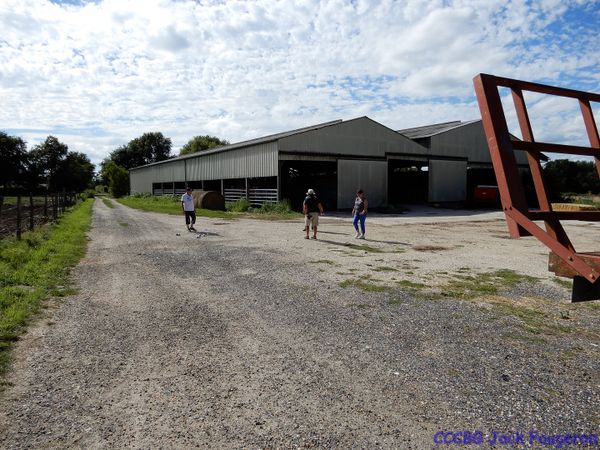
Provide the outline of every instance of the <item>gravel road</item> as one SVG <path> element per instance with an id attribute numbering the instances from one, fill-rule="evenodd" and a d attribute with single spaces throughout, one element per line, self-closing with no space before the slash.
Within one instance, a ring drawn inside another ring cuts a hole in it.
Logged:
<path id="1" fill-rule="evenodd" d="M 1 395 L 0 438 L 1 448 L 385 448 L 418 449 L 435 447 L 433 437 L 440 430 L 480 430 L 487 438 L 492 431 L 554 434 L 600 433 L 600 311 L 588 305 L 572 307 L 563 300 L 568 290 L 550 282 L 523 283 L 502 294 L 503 301 L 535 301 L 563 308 L 565 332 L 547 330 L 534 334 L 524 331 L 523 317 L 502 313 L 495 306 L 500 300 L 430 299 L 412 289 L 392 288 L 380 293 L 340 287 L 342 278 L 360 277 L 370 266 L 392 264 L 403 268 L 406 279 L 419 279 L 420 270 L 435 263 L 464 270 L 453 255 L 444 263 L 444 252 L 469 252 L 469 233 L 484 226 L 465 223 L 452 226 L 462 243 L 450 243 L 447 226 L 411 224 L 399 230 L 383 225 L 371 225 L 368 244 L 393 250 L 379 253 L 348 248 L 344 243 L 351 241 L 348 225 L 332 218 L 322 224 L 322 241 L 303 241 L 300 222 L 226 221 L 200 218 L 198 228 L 208 232 L 199 236 L 185 231 L 181 218 L 132 210 L 116 203 L 113 210 L 96 200 L 88 254 L 73 273 L 80 294 L 51 302 L 16 347 L 12 371 L 8 375 L 9 385 Z M 495 220 L 486 225 L 495 234 L 499 265 L 532 258 L 528 251 L 536 243 L 516 244 L 505 239 L 504 223 Z M 417 247 L 425 232 L 439 242 L 433 254 Z M 481 271 L 495 267 L 485 247 Z M 528 259 L 528 270 L 547 275 Z M 379 281 L 393 282 L 392 272 Z"/>

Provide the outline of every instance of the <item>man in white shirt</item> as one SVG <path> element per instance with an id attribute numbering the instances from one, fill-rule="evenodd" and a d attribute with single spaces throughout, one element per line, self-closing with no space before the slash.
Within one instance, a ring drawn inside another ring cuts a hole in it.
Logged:
<path id="1" fill-rule="evenodd" d="M 189 231 L 196 231 L 194 226 L 196 219 L 195 209 L 194 204 L 194 200 L 192 194 L 192 190 L 191 186 L 186 188 L 186 193 L 182 195 L 181 200 L 182 208 L 185 216 L 186 226 Z"/>

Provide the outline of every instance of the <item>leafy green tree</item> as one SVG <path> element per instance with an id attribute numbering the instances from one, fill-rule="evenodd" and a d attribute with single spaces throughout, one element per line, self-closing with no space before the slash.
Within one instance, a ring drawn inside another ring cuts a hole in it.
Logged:
<path id="1" fill-rule="evenodd" d="M 85 154 L 77 152 L 68 152 L 64 160 L 59 165 L 56 175 L 58 188 L 73 192 L 82 192 L 86 189 L 91 187 L 94 176 L 94 166 Z"/>
<path id="2" fill-rule="evenodd" d="M 551 198 L 554 201 L 559 201 L 564 193 L 575 193 L 582 194 L 590 192 L 595 194 L 600 193 L 600 179 L 595 164 L 589 161 L 573 161 L 565 159 L 560 159 L 547 162 L 544 167 L 544 172 Z"/>
<path id="3" fill-rule="evenodd" d="M 230 144 L 227 140 L 222 140 L 218 137 L 207 135 L 203 136 L 195 136 L 182 147 L 180 151 L 180 156 L 183 155 L 190 154 Z"/>
<path id="4" fill-rule="evenodd" d="M 120 197 L 128 194 L 129 190 L 129 171 L 123 167 L 118 165 L 112 160 L 107 159 L 103 161 L 101 173 L 102 178 L 107 186 L 108 185 L 110 193 L 115 197 Z"/>
<path id="5" fill-rule="evenodd" d="M 128 169 L 168 159 L 170 155 L 172 143 L 170 138 L 165 138 L 161 132 L 153 132 L 151 133 L 146 133 L 139 137 L 132 140 L 127 144 L 116 149 L 110 154 L 110 159 L 120 166 Z"/>
<path id="6" fill-rule="evenodd" d="M 19 137 L 10 136 L 3 132 L 0 132 L 0 186 L 6 187 L 21 184 L 27 168 L 28 156 L 25 142 Z"/>
<path id="7" fill-rule="evenodd" d="M 48 189 L 51 191 L 58 188 L 57 172 L 60 165 L 67 155 L 68 151 L 68 145 L 61 143 L 55 136 L 48 136 L 44 142 L 35 146 L 30 153 L 30 169 L 34 172 L 38 172 L 48 181 Z"/>

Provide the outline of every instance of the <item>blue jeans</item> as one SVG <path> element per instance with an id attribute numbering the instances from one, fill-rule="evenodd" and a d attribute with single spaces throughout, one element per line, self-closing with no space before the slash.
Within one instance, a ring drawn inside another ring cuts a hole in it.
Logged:
<path id="1" fill-rule="evenodd" d="M 365 233 L 365 225 L 366 215 L 364 214 L 355 214 L 353 220 L 353 225 L 357 232 L 359 231 L 358 223 L 360 220 L 360 225 L 363 236 Z"/>

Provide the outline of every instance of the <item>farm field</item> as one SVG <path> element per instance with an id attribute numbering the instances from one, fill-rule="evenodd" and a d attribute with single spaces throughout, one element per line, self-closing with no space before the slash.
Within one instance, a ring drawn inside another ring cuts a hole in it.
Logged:
<path id="1" fill-rule="evenodd" d="M 135 210 L 113 201 L 112 208 L 96 198 L 88 252 L 73 274 L 79 294 L 53 300 L 16 346 L 12 370 L 7 375 L 0 399 L 0 448 L 192 448 L 433 448 L 436 432 L 471 430 L 492 439 L 493 432 L 553 435 L 597 432 L 600 428 L 600 302 L 569 304 L 570 284 L 547 271 L 547 250 L 533 238 L 511 240 L 501 213 L 420 211 L 400 216 L 370 216 L 367 220 L 367 240 L 356 240 L 349 219 L 338 214 L 321 218 L 319 240 L 303 240 L 303 220 L 275 221 L 199 217 L 197 234 L 186 232 L 182 217 Z M 597 250 L 599 224 L 575 223 L 567 227 L 577 249 Z"/>

